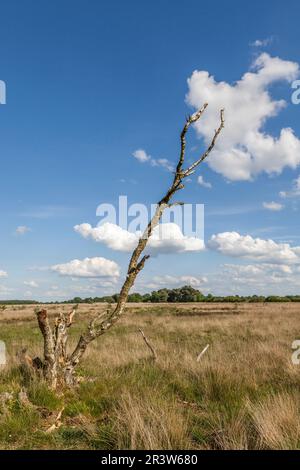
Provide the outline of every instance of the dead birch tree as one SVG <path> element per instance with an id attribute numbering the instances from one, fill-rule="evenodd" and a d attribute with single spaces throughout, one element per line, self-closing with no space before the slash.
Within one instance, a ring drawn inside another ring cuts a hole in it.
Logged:
<path id="1" fill-rule="evenodd" d="M 186 144 L 186 136 L 190 127 L 199 120 L 207 108 L 207 102 L 199 111 L 187 118 L 180 136 L 181 147 L 179 157 L 171 186 L 157 204 L 155 212 L 132 254 L 129 264 L 126 278 L 120 292 L 118 302 L 114 308 L 100 314 L 92 320 L 86 330 L 80 337 L 75 349 L 68 355 L 67 346 L 68 330 L 72 323 L 75 311 L 71 312 L 68 316 L 61 314 L 56 318 L 54 328 L 51 327 L 46 309 L 36 311 L 38 322 L 44 341 L 44 356 L 42 361 L 38 358 L 33 359 L 33 364 L 40 364 L 43 371 L 44 378 L 52 389 L 63 386 L 71 386 L 77 383 L 75 371 L 90 343 L 108 331 L 120 318 L 124 311 L 130 289 L 132 288 L 138 275 L 143 269 L 147 260 L 151 256 L 143 254 L 154 228 L 158 225 L 165 210 L 175 205 L 182 205 L 182 202 L 172 202 L 175 194 L 184 188 L 184 180 L 195 172 L 198 166 L 205 161 L 213 149 L 218 137 L 224 126 L 224 110 L 220 110 L 220 121 L 219 126 L 215 131 L 211 142 L 203 154 L 188 167 L 184 169 Z"/>

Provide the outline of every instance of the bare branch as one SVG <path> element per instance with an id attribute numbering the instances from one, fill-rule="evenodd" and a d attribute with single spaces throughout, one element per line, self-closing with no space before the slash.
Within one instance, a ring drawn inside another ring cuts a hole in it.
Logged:
<path id="1" fill-rule="evenodd" d="M 157 355 L 155 350 L 151 344 L 150 343 L 148 339 L 145 335 L 142 329 L 139 328 L 139 331 L 141 334 L 145 343 L 150 350 L 152 354 L 153 360 L 156 361 L 157 359 Z"/>
<path id="2" fill-rule="evenodd" d="M 145 255 L 137 265 L 135 269 L 137 275 L 144 267 L 145 263 L 150 257 L 150 255 Z"/>
<path id="3" fill-rule="evenodd" d="M 206 346 L 200 353 L 197 357 L 197 362 L 199 362 L 202 357 L 208 349 L 210 345 L 208 343 Z"/>
<path id="4" fill-rule="evenodd" d="M 55 431 L 61 427 L 62 426 L 62 422 L 61 420 L 63 412 L 65 408 L 63 407 L 58 413 L 53 424 L 45 430 L 45 433 L 49 434 Z"/>
<path id="5" fill-rule="evenodd" d="M 169 208 L 171 208 L 175 206 L 184 206 L 185 203 L 183 202 L 173 202 L 175 203 L 170 203 L 166 206 Z"/>
<path id="6" fill-rule="evenodd" d="M 69 328 L 72 325 L 73 321 L 76 311 L 78 308 L 78 304 L 74 306 L 73 310 L 69 313 L 68 318 L 67 325 L 65 325 Z"/>
<path id="7" fill-rule="evenodd" d="M 202 115 L 207 107 L 209 103 L 205 103 L 201 109 L 196 113 L 193 115 L 188 117 L 186 121 L 186 123 L 182 131 L 180 136 L 181 142 L 181 146 L 180 157 L 177 165 L 176 172 L 177 176 L 180 173 L 182 166 L 184 162 L 185 155 L 186 141 L 186 135 L 190 126 L 198 120 L 199 120 Z"/>
<path id="8" fill-rule="evenodd" d="M 224 109 L 221 109 L 220 114 L 220 124 L 218 129 L 216 130 L 212 140 L 209 146 L 199 159 L 194 162 L 188 169 L 183 172 L 183 177 L 187 177 L 193 173 L 195 168 L 203 162 L 209 155 L 213 149 L 215 145 L 217 139 L 219 135 L 224 127 L 225 123 L 224 114 Z"/>

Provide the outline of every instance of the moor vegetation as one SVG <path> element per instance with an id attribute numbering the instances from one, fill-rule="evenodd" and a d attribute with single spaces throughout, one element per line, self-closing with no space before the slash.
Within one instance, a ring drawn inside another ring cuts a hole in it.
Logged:
<path id="1" fill-rule="evenodd" d="M 126 306 L 126 313 L 103 340 L 93 342 L 78 369 L 79 384 L 63 393 L 51 391 L 44 381 L 25 374 L 19 359 L 20 351 L 28 345 L 35 355 L 40 356 L 42 344 L 33 306 L 9 306 L 0 313 L 0 330 L 7 347 L 7 364 L 0 372 L 0 448 L 5 449 L 267 449 L 300 449 L 300 367 L 292 363 L 292 343 L 298 336 L 300 329 L 299 309 L 297 303 L 243 303 L 239 304 L 211 303 L 132 304 Z M 106 304 L 85 305 L 81 303 L 69 338 L 71 351 L 77 342 L 81 331 L 100 310 L 106 311 Z M 51 322 L 61 311 L 67 316 L 71 305 L 50 305 L 48 311 Z M 143 331 L 156 351 L 155 361 L 138 330 Z M 210 346 L 198 362 L 197 357 L 206 345 Z"/>

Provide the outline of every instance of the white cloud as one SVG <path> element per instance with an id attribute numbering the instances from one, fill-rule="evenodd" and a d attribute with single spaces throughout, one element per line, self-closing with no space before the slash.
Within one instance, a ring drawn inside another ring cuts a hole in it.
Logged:
<path id="1" fill-rule="evenodd" d="M 258 276 L 268 274 L 270 280 L 270 276 L 275 276 L 276 278 L 284 276 L 288 274 L 292 274 L 293 271 L 291 267 L 287 265 L 280 265 L 268 263 L 264 263 L 260 264 L 256 264 L 240 265 L 228 264 L 224 265 L 224 270 L 232 274 L 236 277 L 234 279 L 235 281 L 242 277 L 245 279 L 251 279 L 256 280 Z"/>
<path id="2" fill-rule="evenodd" d="M 15 232 L 18 235 L 22 235 L 26 234 L 26 233 L 31 231 L 31 229 L 29 227 L 25 226 L 18 226 Z"/>
<path id="3" fill-rule="evenodd" d="M 221 253 L 228 256 L 252 259 L 263 262 L 278 264 L 291 265 L 300 263 L 300 247 L 292 247 L 287 243 L 277 243 L 270 239 L 269 240 L 265 240 L 258 238 L 254 238 L 248 235 L 243 236 L 236 232 L 226 232 L 213 235 L 208 243 L 208 247 Z"/>
<path id="4" fill-rule="evenodd" d="M 174 167 L 172 163 L 168 160 L 164 158 L 159 158 L 161 159 L 152 159 L 151 161 L 151 165 L 154 166 L 160 166 L 171 172 L 174 171 Z"/>
<path id="5" fill-rule="evenodd" d="M 37 282 L 33 281 L 24 281 L 24 283 L 23 284 L 28 287 L 34 288 L 38 288 L 39 286 Z"/>
<path id="6" fill-rule="evenodd" d="M 282 191 L 278 194 L 283 198 L 296 197 L 300 196 L 300 175 L 298 178 L 293 181 L 293 185 L 291 190 L 289 191 Z"/>
<path id="7" fill-rule="evenodd" d="M 97 242 L 102 243 L 114 250 L 127 252 L 132 251 L 135 247 L 138 241 L 139 236 L 137 234 L 128 232 L 117 225 L 108 222 L 98 227 L 92 227 L 90 224 L 86 223 L 81 224 L 74 227 L 75 231 L 85 238 L 90 238 Z"/>
<path id="8" fill-rule="evenodd" d="M 295 294 L 299 293 L 300 283 L 300 265 L 294 265 L 290 266 L 282 264 L 262 263 L 257 264 L 225 264 L 220 266 L 213 272 L 209 273 L 206 277 L 198 276 L 186 276 L 166 275 L 156 276 L 151 279 L 143 279 L 137 281 L 136 290 L 140 292 L 163 288 L 175 288 L 184 285 L 191 285 L 204 293 L 212 293 L 215 295 L 252 295 L 256 294 L 261 295 L 282 295 Z"/>
<path id="9" fill-rule="evenodd" d="M 179 276 L 165 275 L 160 276 L 154 276 L 152 280 L 146 283 L 143 283 L 143 285 L 150 289 L 169 288 L 179 287 L 185 285 L 189 285 L 195 288 L 200 288 L 207 283 L 207 278 L 205 277 L 191 276 L 187 275 Z"/>
<path id="10" fill-rule="evenodd" d="M 185 236 L 178 225 L 174 223 L 164 223 L 154 228 L 153 233 L 149 240 L 147 248 L 147 252 L 153 255 L 161 253 L 170 253 L 196 251 L 204 250 L 204 242 L 200 238 Z M 142 234 L 141 232 L 132 233 L 114 224 L 108 222 L 94 228 L 89 224 L 85 223 L 74 227 L 74 230 L 85 238 L 91 238 L 95 241 L 104 244 L 114 250 L 128 252 L 133 250 Z"/>
<path id="11" fill-rule="evenodd" d="M 172 163 L 168 160 L 164 158 L 162 158 L 156 159 L 147 154 L 145 150 L 141 149 L 137 149 L 139 150 L 134 151 L 132 155 L 135 158 L 140 162 L 143 163 L 147 162 L 151 164 L 151 166 L 156 167 L 161 167 L 166 169 L 171 172 L 174 171 L 174 167 Z"/>
<path id="12" fill-rule="evenodd" d="M 161 253 L 189 252 L 203 250 L 204 248 L 204 241 L 196 237 L 191 237 L 183 235 L 182 231 L 178 225 L 174 223 L 164 223 L 154 228 L 153 233 L 149 240 L 147 251 L 154 254 Z"/>
<path id="13" fill-rule="evenodd" d="M 263 205 L 264 208 L 271 211 L 281 211 L 284 207 L 284 205 L 273 201 L 271 202 L 264 202 Z"/>
<path id="14" fill-rule="evenodd" d="M 284 168 L 288 167 L 294 169 L 300 164 L 300 140 L 294 135 L 294 131 L 290 128 L 281 129 L 279 136 L 275 137 L 265 132 L 264 127 L 267 120 L 277 115 L 286 105 L 285 100 L 274 100 L 269 93 L 269 87 L 279 81 L 292 82 L 299 74 L 299 67 L 297 63 L 280 59 L 263 53 L 255 61 L 252 65 L 251 71 L 244 74 L 240 80 L 233 84 L 225 82 L 218 82 L 206 71 L 195 71 L 188 80 L 189 91 L 186 98 L 188 104 L 198 109 L 202 106 L 204 102 L 208 102 L 209 106 L 200 121 L 194 124 L 199 135 L 204 138 L 206 145 L 211 139 L 213 130 L 216 126 L 219 118 L 219 111 L 221 107 L 225 108 L 226 117 L 225 128 L 218 140 L 214 151 L 208 159 L 210 167 L 230 180 L 251 180 L 257 175 L 263 172 L 270 174 L 280 174 Z"/>
<path id="15" fill-rule="evenodd" d="M 197 180 L 198 184 L 206 188 L 211 189 L 212 187 L 211 183 L 210 182 L 206 182 L 203 177 L 204 176 L 200 175 Z"/>
<path id="16" fill-rule="evenodd" d="M 271 264 L 235 265 L 224 265 L 222 270 L 215 275 L 215 277 L 210 279 L 211 284 L 214 292 L 218 291 L 222 295 L 228 295 L 228 293 L 244 295 L 254 294 L 263 295 L 294 295 L 299 293 L 300 283 L 299 266 L 291 266 Z"/>
<path id="17" fill-rule="evenodd" d="M 46 290 L 43 294 L 44 297 L 53 299 L 54 300 L 58 299 L 56 298 L 61 298 L 65 299 L 70 298 L 77 296 L 77 291 L 76 293 L 70 292 L 67 288 L 66 290 L 60 289 L 62 290 L 55 291 L 55 292 L 51 290 L 47 291 Z"/>
<path id="18" fill-rule="evenodd" d="M 117 286 L 118 278 L 113 277 L 111 278 L 102 278 L 76 277 L 70 278 L 71 284 L 67 284 L 62 287 L 55 285 L 50 286 L 48 290 L 40 294 L 43 298 L 55 300 L 59 298 L 70 299 L 78 296 L 83 297 L 97 296 L 113 294 L 118 290 Z"/>
<path id="19" fill-rule="evenodd" d="M 151 158 L 143 149 L 139 149 L 133 152 L 134 159 L 135 158 L 139 161 L 143 163 L 151 160 Z"/>
<path id="20" fill-rule="evenodd" d="M 10 295 L 13 291 L 14 293 L 14 289 L 6 286 L 0 285 L 0 291 L 1 295 Z"/>
<path id="21" fill-rule="evenodd" d="M 33 296 L 33 295 L 32 291 L 29 290 L 24 293 L 24 297 L 28 298 L 32 298 Z"/>
<path id="22" fill-rule="evenodd" d="M 250 46 L 255 47 L 265 47 L 269 45 L 273 42 L 274 38 L 275 37 L 271 36 L 264 39 L 257 39 L 251 43 L 250 42 Z"/>
<path id="23" fill-rule="evenodd" d="M 51 267 L 52 271 L 56 272 L 63 276 L 81 277 L 86 278 L 108 277 L 117 278 L 120 274 L 119 270 L 119 266 L 113 261 L 100 257 L 96 257 L 92 258 L 86 258 L 82 260 L 75 259 L 69 262 L 63 264 L 59 264 Z"/>
<path id="24" fill-rule="evenodd" d="M 217 295 L 295 295 L 299 293 L 300 285 L 300 266 L 269 263 L 260 263 L 253 264 L 228 264 L 222 265 L 214 272 L 207 275 L 207 283 L 199 289 L 203 292 L 210 292 Z"/>
<path id="25" fill-rule="evenodd" d="M 0 270 L 0 278 L 4 278 L 8 277 L 8 275 L 6 271 Z"/>

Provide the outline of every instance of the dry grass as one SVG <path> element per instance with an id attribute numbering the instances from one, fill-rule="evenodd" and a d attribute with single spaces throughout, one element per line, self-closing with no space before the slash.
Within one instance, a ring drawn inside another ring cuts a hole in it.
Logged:
<path id="1" fill-rule="evenodd" d="M 300 407 L 299 394 L 289 394 L 285 392 L 277 395 L 272 395 L 262 402 L 257 404 L 249 403 L 249 410 L 254 422 L 255 427 L 260 438 L 260 447 L 264 448 L 289 449 L 293 449 L 298 448 L 300 441 L 300 430 L 299 413 Z"/>
<path id="2" fill-rule="evenodd" d="M 84 360 L 80 372 L 93 381 L 85 380 L 78 389 L 56 398 L 43 384 L 34 382 L 28 385 L 29 398 L 35 405 L 55 412 L 64 405 L 63 426 L 50 436 L 43 433 L 43 416 L 36 411 L 23 409 L 15 399 L 9 406 L 9 410 L 0 414 L 0 448 L 46 448 L 157 449 L 300 449 L 300 367 L 291 363 L 291 344 L 300 335 L 300 319 L 299 304 L 280 304 L 190 304 L 170 305 L 134 304 L 129 306 L 127 313 L 113 329 L 92 345 Z M 0 338 L 6 342 L 9 356 L 9 365 L 1 372 L 0 392 L 17 392 L 23 384 L 15 355 L 18 348 L 28 345 L 33 354 L 40 354 L 41 340 L 34 318 L 33 307 L 27 306 L 22 309 L 18 306 L 0 312 Z M 106 306 L 100 305 L 79 305 L 80 313 L 72 332 L 71 348 L 87 320 Z M 142 328 L 157 350 L 158 360 L 154 363 L 137 329 Z M 207 343 L 211 346 L 199 363 L 197 356 Z M 60 307 L 68 310 L 68 306 L 49 306 L 49 314 L 54 315 Z"/>

